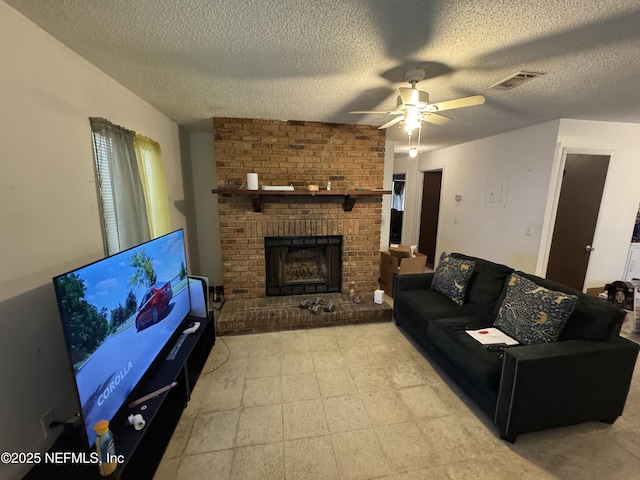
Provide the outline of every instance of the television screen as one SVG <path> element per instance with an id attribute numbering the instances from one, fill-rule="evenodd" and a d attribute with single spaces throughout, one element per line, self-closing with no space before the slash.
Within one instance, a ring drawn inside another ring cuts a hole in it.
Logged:
<path id="1" fill-rule="evenodd" d="M 111 420 L 142 377 L 167 344 L 190 311 L 190 303 L 183 230 L 179 230 L 57 277 L 53 279 L 68 352 L 73 369 L 89 447 L 95 443 L 94 423 L 102 419 Z"/>

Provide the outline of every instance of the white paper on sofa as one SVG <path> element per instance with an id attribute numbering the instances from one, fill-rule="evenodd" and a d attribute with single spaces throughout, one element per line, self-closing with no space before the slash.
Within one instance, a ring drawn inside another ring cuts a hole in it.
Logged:
<path id="1" fill-rule="evenodd" d="M 518 341 L 507 335 L 500 330 L 492 327 L 476 330 L 466 330 L 466 333 L 479 342 L 484 345 L 493 345 L 497 344 L 512 345 L 519 345 Z"/>

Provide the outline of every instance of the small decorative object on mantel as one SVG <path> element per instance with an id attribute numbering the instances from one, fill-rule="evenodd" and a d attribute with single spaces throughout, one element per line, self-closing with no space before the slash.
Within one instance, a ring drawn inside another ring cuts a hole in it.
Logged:
<path id="1" fill-rule="evenodd" d="M 315 184 L 312 184 L 308 185 L 308 191 L 312 192 L 316 192 L 319 191 L 319 185 Z"/>
<path id="2" fill-rule="evenodd" d="M 250 190 L 258 190 L 258 174 L 256 173 L 248 173 L 247 176 L 247 189 Z"/>
<path id="3" fill-rule="evenodd" d="M 355 282 L 353 281 L 351 282 L 350 283 L 350 288 L 348 296 L 352 301 L 356 294 L 355 289 Z"/>
<path id="4" fill-rule="evenodd" d="M 265 191 L 294 191 L 295 189 L 293 185 L 289 185 L 287 186 L 262 186 L 261 189 Z"/>

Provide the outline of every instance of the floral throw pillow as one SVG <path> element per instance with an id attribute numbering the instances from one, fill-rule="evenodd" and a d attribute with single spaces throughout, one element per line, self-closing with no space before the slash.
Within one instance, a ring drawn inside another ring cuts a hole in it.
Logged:
<path id="1" fill-rule="evenodd" d="M 432 281 L 431 288 L 441 294 L 448 298 L 460 306 L 464 304 L 467 285 L 473 273 L 475 265 L 474 261 L 456 259 L 444 251 L 441 256 Z"/>
<path id="2" fill-rule="evenodd" d="M 577 296 L 544 288 L 532 281 L 513 273 L 509 279 L 506 295 L 494 323 L 494 327 L 498 328 L 524 345 L 553 342 L 558 339 L 569 317 L 573 311 L 578 298 Z"/>

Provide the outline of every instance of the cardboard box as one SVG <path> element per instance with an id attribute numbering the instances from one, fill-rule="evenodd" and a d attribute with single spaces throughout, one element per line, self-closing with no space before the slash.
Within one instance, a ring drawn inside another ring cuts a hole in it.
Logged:
<path id="1" fill-rule="evenodd" d="M 393 284 L 393 272 L 389 272 L 387 273 L 381 274 L 379 283 L 380 289 L 382 289 L 387 296 L 393 298 L 393 294 L 392 290 Z"/>
<path id="2" fill-rule="evenodd" d="M 427 258 L 426 255 L 417 252 L 415 257 L 408 258 L 406 257 L 399 257 L 390 252 L 381 252 L 381 273 L 389 272 L 402 274 L 409 273 L 423 273 L 425 268 Z"/>
<path id="3" fill-rule="evenodd" d="M 393 297 L 392 293 L 393 277 L 394 274 L 412 274 L 424 272 L 427 259 L 426 255 L 417 252 L 415 257 L 410 257 L 398 256 L 398 253 L 403 254 L 405 252 L 397 250 L 393 252 L 389 251 L 385 252 L 381 252 L 380 275 L 380 286 L 388 296 Z"/>
<path id="4" fill-rule="evenodd" d="M 599 297 L 601 293 L 605 292 L 605 288 L 603 287 L 594 287 L 592 288 L 588 288 L 587 287 L 586 294 L 590 296 L 594 296 Z"/>
<path id="5" fill-rule="evenodd" d="M 390 245 L 388 252 L 392 255 L 399 258 L 412 258 L 411 247 L 407 245 L 395 245 L 397 246 Z"/>

